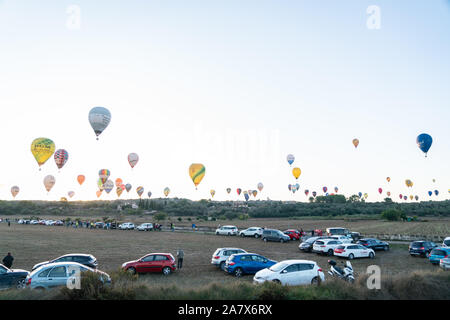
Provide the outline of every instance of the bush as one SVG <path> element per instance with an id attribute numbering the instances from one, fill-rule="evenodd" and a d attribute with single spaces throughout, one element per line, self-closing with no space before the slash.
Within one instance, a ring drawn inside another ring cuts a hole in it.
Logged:
<path id="1" fill-rule="evenodd" d="M 406 217 L 405 213 L 399 210 L 395 209 L 390 209 L 386 210 L 381 213 L 381 217 L 389 221 L 398 221 L 402 219 L 406 219 Z"/>

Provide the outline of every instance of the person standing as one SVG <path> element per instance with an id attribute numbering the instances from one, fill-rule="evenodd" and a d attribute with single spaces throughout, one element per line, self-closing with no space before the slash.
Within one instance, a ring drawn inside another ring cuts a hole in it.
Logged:
<path id="1" fill-rule="evenodd" d="M 12 264 L 14 259 L 10 252 L 9 253 L 8 251 L 7 256 L 5 256 L 2 262 L 3 262 L 4 266 L 8 268 L 9 270 L 12 266 Z"/>
<path id="2" fill-rule="evenodd" d="M 182 265 L 184 257 L 184 253 L 182 249 L 178 249 L 177 254 L 177 260 L 178 260 L 177 264 L 177 268 L 180 269 L 182 268 Z"/>

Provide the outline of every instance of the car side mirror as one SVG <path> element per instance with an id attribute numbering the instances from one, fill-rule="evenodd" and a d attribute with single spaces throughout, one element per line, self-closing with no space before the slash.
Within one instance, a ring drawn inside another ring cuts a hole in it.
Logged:
<path id="1" fill-rule="evenodd" d="M 286 272 L 288 271 L 284 270 L 280 272 L 283 274 L 288 273 Z"/>

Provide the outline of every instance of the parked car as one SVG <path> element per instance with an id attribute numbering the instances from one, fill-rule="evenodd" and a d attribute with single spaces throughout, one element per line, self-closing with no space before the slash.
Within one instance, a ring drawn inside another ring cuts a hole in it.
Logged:
<path id="1" fill-rule="evenodd" d="M 285 285 L 301 285 L 314 284 L 319 281 L 324 281 L 325 279 L 322 269 L 318 266 L 316 262 L 307 260 L 286 260 L 275 264 L 270 267 L 257 272 L 253 279 L 254 283 L 260 284 L 267 281 L 271 281 Z"/>
<path id="2" fill-rule="evenodd" d="M 365 238 L 358 241 L 357 244 L 359 244 L 367 248 L 369 248 L 375 250 L 381 250 L 388 251 L 390 247 L 388 242 L 381 241 L 377 239 L 371 238 Z"/>
<path id="3" fill-rule="evenodd" d="M 267 268 L 273 265 L 277 262 L 260 255 L 251 253 L 241 253 L 239 254 L 233 254 L 227 259 L 224 267 L 224 271 L 230 274 L 234 274 L 237 278 L 245 274 L 254 274 L 262 269 Z"/>
<path id="4" fill-rule="evenodd" d="M 175 259 L 172 254 L 168 253 L 152 253 L 146 255 L 142 257 L 137 260 L 129 261 L 122 264 L 122 269 L 129 272 L 133 274 L 154 273 L 162 273 L 167 276 L 176 270 L 176 264 Z"/>
<path id="5" fill-rule="evenodd" d="M 96 269 L 98 265 L 98 263 L 96 259 L 93 255 L 89 254 L 85 254 L 75 253 L 73 254 L 67 254 L 54 259 L 50 261 L 47 261 L 41 262 L 33 266 L 32 271 L 33 271 L 42 266 L 48 264 L 60 262 L 76 262 L 91 268 Z"/>
<path id="6" fill-rule="evenodd" d="M 64 224 L 61 220 L 57 220 L 56 222 L 55 220 L 53 225 L 59 226 L 63 226 Z"/>
<path id="7" fill-rule="evenodd" d="M 450 257 L 445 258 L 441 259 L 439 264 L 441 268 L 443 268 L 445 270 L 450 269 Z"/>
<path id="8" fill-rule="evenodd" d="M 229 236 L 234 235 L 238 235 L 238 229 L 236 226 L 232 226 L 228 225 L 226 226 L 222 226 L 217 229 L 216 230 L 216 235 L 227 235 Z"/>
<path id="9" fill-rule="evenodd" d="M 347 258 L 351 260 L 355 258 L 362 258 L 366 257 L 371 258 L 371 259 L 375 257 L 375 253 L 373 249 L 367 248 L 361 245 L 357 244 L 343 244 L 335 248 L 333 253 L 335 256 Z"/>
<path id="10" fill-rule="evenodd" d="M 25 280 L 29 273 L 28 271 L 20 269 L 10 269 L 5 266 L 1 264 L 0 265 L 0 289 L 4 289 L 15 288 L 20 289 L 25 288 Z"/>
<path id="11" fill-rule="evenodd" d="M 98 229 L 102 229 L 104 228 L 106 224 L 103 222 L 95 222 L 94 224 L 94 228 Z"/>
<path id="12" fill-rule="evenodd" d="M 262 233 L 263 233 L 263 229 L 259 227 L 251 227 L 240 231 L 239 234 L 242 237 L 253 237 L 257 238 L 261 237 Z"/>
<path id="13" fill-rule="evenodd" d="M 343 244 L 341 241 L 333 239 L 322 239 L 314 242 L 313 247 L 313 252 L 315 252 L 321 254 L 326 254 L 330 256 L 334 254 L 334 249 Z"/>
<path id="14" fill-rule="evenodd" d="M 431 250 L 438 246 L 434 243 L 429 241 L 413 241 L 409 246 L 409 252 L 411 256 L 420 256 L 427 257 Z"/>
<path id="15" fill-rule="evenodd" d="M 262 240 L 266 242 L 269 241 L 275 241 L 283 243 L 286 242 L 290 241 L 290 237 L 279 230 L 273 229 L 264 229 L 263 232 L 262 236 Z"/>
<path id="16" fill-rule="evenodd" d="M 73 276 L 76 269 L 79 269 L 81 278 L 83 272 L 92 272 L 98 275 L 101 281 L 106 284 L 111 284 L 111 277 L 105 272 L 95 269 L 86 266 L 76 262 L 57 262 L 55 263 L 45 264 L 31 272 L 26 278 L 25 281 L 27 288 L 36 289 L 48 289 L 61 286 L 67 286 L 69 278 Z"/>
<path id="17" fill-rule="evenodd" d="M 311 237 L 302 242 L 299 246 L 299 250 L 306 252 L 312 252 L 314 242 L 317 240 L 323 239 L 327 239 L 330 237 L 324 236 L 314 236 L 316 237 Z"/>
<path id="18" fill-rule="evenodd" d="M 231 255 L 235 254 L 244 253 L 248 253 L 244 250 L 239 248 L 220 248 L 216 249 L 212 256 L 211 263 L 212 264 L 217 266 L 222 270 L 224 270 L 225 263 L 226 261 Z"/>
<path id="19" fill-rule="evenodd" d="M 343 243 L 351 243 L 353 242 L 353 238 L 349 235 L 348 236 L 340 235 L 333 235 L 335 236 L 330 236 L 329 238 L 337 240 L 342 242 Z"/>
<path id="20" fill-rule="evenodd" d="M 153 230 L 153 224 L 151 223 L 143 223 L 136 228 L 139 231 L 149 231 Z"/>
<path id="21" fill-rule="evenodd" d="M 31 220 L 30 223 L 31 225 L 35 225 L 39 224 L 39 221 L 37 220 Z"/>
<path id="22" fill-rule="evenodd" d="M 55 224 L 55 221 L 53 220 L 46 220 L 45 223 L 45 225 L 50 226 L 51 226 Z"/>
<path id="23" fill-rule="evenodd" d="M 333 228 L 326 228 L 326 232 L 328 236 L 341 235 L 348 235 L 352 233 L 346 228 L 339 227 L 335 227 Z"/>
<path id="24" fill-rule="evenodd" d="M 435 247 L 430 253 L 428 259 L 429 257 L 429 261 L 433 264 L 440 264 L 440 260 L 443 259 L 448 258 L 450 255 L 450 247 Z"/>
<path id="25" fill-rule="evenodd" d="M 300 240 L 301 236 L 301 234 L 298 230 L 294 229 L 289 229 L 282 232 L 290 237 L 290 240 Z"/>
<path id="26" fill-rule="evenodd" d="M 450 237 L 446 237 L 443 242 L 442 245 L 442 247 L 450 247 Z"/>
<path id="27" fill-rule="evenodd" d="M 129 223 L 123 223 L 119 225 L 119 229 L 122 230 L 133 230 L 135 229 L 135 225 L 133 223 L 127 222 Z"/>

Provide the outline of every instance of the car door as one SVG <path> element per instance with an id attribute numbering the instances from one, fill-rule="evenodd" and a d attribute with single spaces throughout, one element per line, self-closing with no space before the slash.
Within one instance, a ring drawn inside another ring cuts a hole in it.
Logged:
<path id="1" fill-rule="evenodd" d="M 66 285 L 68 276 L 67 275 L 67 271 L 66 266 L 55 266 L 49 273 L 47 277 L 47 287 L 50 288 L 55 287 L 62 286 Z"/>
<path id="2" fill-rule="evenodd" d="M 255 273 L 259 271 L 268 267 L 268 259 L 267 259 L 264 257 L 257 255 L 253 255 L 252 258 L 254 266 L 254 271 Z"/>
<path id="3" fill-rule="evenodd" d="M 169 260 L 166 256 L 162 255 L 155 255 L 153 269 L 152 267 L 152 272 L 162 272 L 162 269 L 167 265 L 167 261 Z"/>
<path id="4" fill-rule="evenodd" d="M 282 284 L 292 285 L 296 285 L 300 284 L 300 280 L 298 270 L 298 264 L 291 264 L 281 271 L 280 276 Z"/>
<path id="5" fill-rule="evenodd" d="M 149 255 L 145 257 L 136 265 L 136 271 L 139 273 L 146 273 L 153 272 L 154 267 L 155 268 L 154 264 L 155 265 L 154 261 L 155 255 Z"/>
<path id="6" fill-rule="evenodd" d="M 358 252 L 358 257 L 367 257 L 369 256 L 369 252 L 370 252 L 369 248 L 363 247 L 365 246 L 357 245 L 355 249 L 357 249 L 354 251 Z"/>
<path id="7" fill-rule="evenodd" d="M 244 255 L 240 257 L 240 263 L 241 267 L 245 273 L 253 273 L 254 271 L 254 267 L 252 261 L 253 263 L 252 256 L 250 255 Z"/>
<path id="8" fill-rule="evenodd" d="M 314 273 L 314 265 L 310 263 L 300 263 L 299 265 L 298 263 L 298 268 L 297 277 L 300 285 L 311 284 L 311 280 L 318 275 Z"/>
<path id="9" fill-rule="evenodd" d="M 0 265 L 0 288 L 6 288 L 8 285 L 8 271 L 5 267 Z"/>

